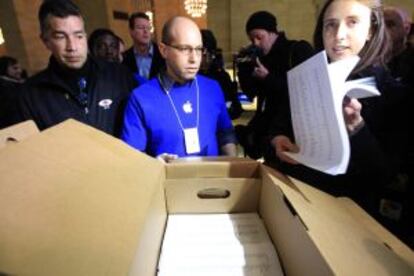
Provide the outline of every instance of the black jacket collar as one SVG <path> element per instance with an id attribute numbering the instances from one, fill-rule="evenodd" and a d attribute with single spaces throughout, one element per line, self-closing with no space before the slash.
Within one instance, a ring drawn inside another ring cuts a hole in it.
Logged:
<path id="1" fill-rule="evenodd" d="M 59 65 L 53 56 L 50 57 L 49 63 L 47 68 L 32 78 L 30 82 L 40 86 L 53 86 L 58 88 L 63 89 L 71 94 L 76 95 L 79 93 L 78 82 L 81 77 L 86 78 L 88 83 L 101 70 L 102 66 L 96 59 L 88 55 L 87 60 L 85 64 L 82 68 L 78 70 L 74 70 L 66 69 Z"/>

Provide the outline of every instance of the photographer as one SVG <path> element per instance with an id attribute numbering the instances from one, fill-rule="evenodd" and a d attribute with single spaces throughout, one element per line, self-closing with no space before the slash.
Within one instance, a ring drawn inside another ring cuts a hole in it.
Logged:
<path id="1" fill-rule="evenodd" d="M 275 16 L 266 11 L 258 11 L 251 15 L 246 24 L 246 32 L 252 45 L 239 54 L 237 61 L 239 82 L 244 93 L 252 99 L 256 96 L 258 97 L 256 113 L 247 126 L 235 126 L 239 141 L 244 148 L 246 154 L 252 158 L 257 159 L 264 156 L 267 161 L 273 155 L 267 136 L 270 121 L 285 120 L 290 117 L 287 82 L 287 71 L 308 58 L 313 55 L 313 50 L 310 44 L 305 41 L 300 41 L 288 40 L 283 32 L 277 31 L 277 22 Z"/>

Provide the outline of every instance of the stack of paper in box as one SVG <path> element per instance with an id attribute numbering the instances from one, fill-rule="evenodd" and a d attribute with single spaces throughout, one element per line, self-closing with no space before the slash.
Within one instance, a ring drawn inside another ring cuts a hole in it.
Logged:
<path id="1" fill-rule="evenodd" d="M 271 276 L 283 275 L 280 264 L 274 247 L 259 216 L 255 213 L 245 213 L 243 214 L 208 214 L 186 215 L 169 215 L 158 268 L 158 275 L 166 275 L 170 276 L 177 275 L 207 275 L 234 275 Z"/>

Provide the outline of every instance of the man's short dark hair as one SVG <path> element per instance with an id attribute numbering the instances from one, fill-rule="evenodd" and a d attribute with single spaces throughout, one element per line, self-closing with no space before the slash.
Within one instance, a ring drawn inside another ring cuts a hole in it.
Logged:
<path id="1" fill-rule="evenodd" d="M 38 17 L 40 26 L 41 34 L 45 34 L 49 27 L 48 18 L 49 15 L 56 17 L 63 18 L 70 16 L 77 16 L 83 18 L 79 7 L 69 0 L 44 0 L 39 10 Z"/>
<path id="2" fill-rule="evenodd" d="M 134 29 L 135 19 L 138 18 L 146 19 L 146 20 L 150 21 L 150 19 L 148 15 L 142 12 L 138 12 L 131 14 L 131 16 L 129 18 L 129 27 L 131 30 Z"/>

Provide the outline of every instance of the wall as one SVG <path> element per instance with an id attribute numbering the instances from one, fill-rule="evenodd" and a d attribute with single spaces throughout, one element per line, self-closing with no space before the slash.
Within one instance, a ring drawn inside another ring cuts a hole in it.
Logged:
<path id="1" fill-rule="evenodd" d="M 26 0 L 9 0 L 5 1 L 0 1 L 0 24 L 3 28 L 3 32 L 5 39 L 5 47 L 7 50 L 7 54 L 17 58 L 24 68 L 28 70 L 29 74 L 36 72 L 38 68 L 42 68 L 48 61 L 48 54 L 39 37 L 40 32 L 38 25 L 37 14 L 41 1 L 42 0 L 36 0 L 30 1 L 30 6 Z"/>
<path id="2" fill-rule="evenodd" d="M 0 47 L 0 56 L 7 55 L 7 50 L 5 46 L 5 44 L 1 44 Z"/>
<path id="3" fill-rule="evenodd" d="M 223 49 L 224 56 L 228 65 L 232 59 L 232 55 L 238 52 L 240 48 L 248 44 L 249 42 L 245 32 L 245 24 L 249 16 L 256 11 L 262 10 L 266 10 L 276 15 L 278 22 L 278 29 L 286 32 L 288 38 L 295 39 L 304 39 L 312 43 L 312 36 L 319 10 L 325 1 L 323 0 L 262 0 L 258 1 L 244 0 L 208 0 L 208 16 L 207 25 L 214 33 L 218 41 L 218 45 Z M 409 11 L 414 19 L 414 0 L 385 0 L 384 4 L 404 7 Z"/>
<path id="4" fill-rule="evenodd" d="M 90 1 L 80 0 L 71 0 L 76 3 L 80 9 L 85 19 L 85 26 L 87 33 L 91 33 L 94 29 L 99 28 L 109 28 L 109 20 L 107 14 L 107 7 L 106 0 L 94 0 Z"/>
<path id="5" fill-rule="evenodd" d="M 113 12 L 116 11 L 127 13 L 128 15 L 138 10 L 142 11 L 141 7 L 137 5 L 133 5 L 132 1 L 128 0 L 106 0 L 106 14 L 108 21 L 108 27 L 116 33 L 116 34 L 123 39 L 126 45 L 131 45 L 131 39 L 129 34 L 128 19 L 115 19 L 113 16 Z M 139 3 L 143 1 L 141 1 L 133 1 Z"/>
<path id="6" fill-rule="evenodd" d="M 161 37 L 161 33 L 162 27 L 167 20 L 173 16 L 179 15 L 184 16 L 188 16 L 184 8 L 183 4 L 184 0 L 153 0 L 154 6 L 154 17 L 156 32 L 155 36 L 157 41 L 160 41 Z M 200 28 L 207 28 L 207 16 L 205 15 L 199 18 L 192 18 L 197 24 Z"/>
<path id="7" fill-rule="evenodd" d="M 401 7 L 405 9 L 410 12 L 412 20 L 413 18 L 414 20 L 414 1 L 412 0 L 386 0 L 384 1 L 385 5 L 395 6 L 397 7 Z"/>

